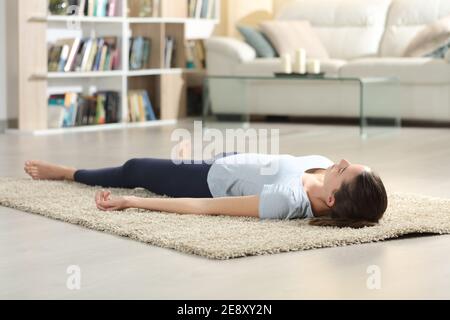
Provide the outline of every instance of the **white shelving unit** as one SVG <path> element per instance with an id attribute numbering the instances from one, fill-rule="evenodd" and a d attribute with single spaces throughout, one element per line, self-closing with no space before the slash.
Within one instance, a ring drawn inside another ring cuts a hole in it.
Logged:
<path id="1" fill-rule="evenodd" d="M 7 130 L 7 133 L 18 134 L 30 134 L 36 136 L 42 136 L 57 135 L 73 133 L 88 132 L 93 132 L 111 130 L 125 129 L 138 128 L 145 128 L 161 126 L 173 125 L 178 122 L 175 120 L 157 120 L 159 121 L 132 123 L 120 123 L 100 125 L 82 126 L 67 128 L 52 129 L 34 130 L 23 130 L 11 129 Z"/>
<path id="2" fill-rule="evenodd" d="M 35 16 L 30 18 L 30 21 L 39 22 L 54 22 L 65 23 L 69 22 L 92 23 L 108 23 L 110 24 L 127 22 L 131 24 L 136 23 L 193 23 L 205 23 L 209 24 L 211 23 L 216 24 L 220 23 L 218 19 L 194 18 L 168 18 L 146 17 L 134 17 L 129 18 L 123 17 L 96 17 L 74 16 L 65 16 L 50 15 L 46 16 L 41 16 L 43 17 Z"/>
<path id="3" fill-rule="evenodd" d="M 186 98 L 185 75 L 202 71 L 185 69 L 184 41 L 206 39 L 211 35 L 219 21 L 218 19 L 196 19 L 187 17 L 188 0 L 177 0 L 177 5 L 172 4 L 174 0 L 161 0 L 161 17 L 139 17 L 128 9 L 135 5 L 131 2 L 139 0 L 117 0 L 119 5 L 117 16 L 113 17 L 58 16 L 47 14 L 48 0 L 24 0 L 17 5 L 20 25 L 30 33 L 35 33 L 35 42 L 27 45 L 18 32 L 20 51 L 30 50 L 32 45 L 39 46 L 39 55 L 32 61 L 18 62 L 28 67 L 19 80 L 25 88 L 38 93 L 36 98 L 40 102 L 29 111 L 40 115 L 36 117 L 24 112 L 19 112 L 19 131 L 37 133 L 86 131 L 131 127 L 137 127 L 169 124 L 185 116 Z M 98 90 L 113 90 L 121 93 L 121 123 L 110 125 L 100 125 L 76 128 L 48 129 L 46 121 L 47 98 L 50 93 L 63 92 L 67 87 L 69 92 L 76 89 L 82 93 L 88 94 Z M 47 72 L 47 49 L 45 44 L 61 39 L 91 37 L 102 37 L 113 36 L 119 39 L 121 63 L 120 70 L 92 72 Z M 145 89 L 149 92 L 160 121 L 149 123 L 128 123 L 128 91 L 137 89 Z M 152 49 L 149 69 L 139 70 L 129 70 L 129 43 L 128 39 L 133 36 L 146 36 L 152 39 Z M 163 67 L 164 40 L 166 35 L 174 36 L 178 45 L 175 60 L 176 67 L 168 69 Z M 220 0 L 217 0 L 215 16 L 220 18 Z M 19 108 L 23 110 L 27 107 L 20 103 L 20 96 L 24 93 L 18 92 Z M 44 43 L 38 41 L 45 37 Z"/>

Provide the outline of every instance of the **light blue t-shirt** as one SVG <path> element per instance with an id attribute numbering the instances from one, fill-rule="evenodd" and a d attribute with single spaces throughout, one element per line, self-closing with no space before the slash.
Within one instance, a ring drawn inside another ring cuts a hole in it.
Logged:
<path id="1" fill-rule="evenodd" d="M 260 219 L 285 219 L 310 218 L 314 217 L 309 199 L 303 187 L 302 178 L 305 172 L 311 169 L 325 169 L 333 165 L 332 161 L 325 157 L 317 155 L 298 157 L 287 155 L 243 154 L 237 154 L 218 159 L 213 164 L 208 175 L 208 186 L 213 197 L 227 197 L 260 195 L 259 214 Z"/>

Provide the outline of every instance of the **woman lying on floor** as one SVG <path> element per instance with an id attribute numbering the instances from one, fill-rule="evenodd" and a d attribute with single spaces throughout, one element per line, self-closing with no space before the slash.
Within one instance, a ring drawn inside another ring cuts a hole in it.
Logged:
<path id="1" fill-rule="evenodd" d="M 113 211 L 136 208 L 183 214 L 244 216 L 257 217 L 264 219 L 280 219 L 313 218 L 310 223 L 314 225 L 358 228 L 376 225 L 386 210 L 388 201 L 385 188 L 380 178 L 367 167 L 342 160 L 336 164 L 322 156 L 311 156 L 297 157 L 286 155 L 234 154 L 221 155 L 210 161 L 205 161 L 200 164 L 186 163 L 177 165 L 173 160 L 151 159 L 132 159 L 120 167 L 95 170 L 80 170 L 39 161 L 27 161 L 24 170 L 35 180 L 69 180 L 92 186 L 100 186 L 106 188 L 143 188 L 160 195 L 166 195 L 172 198 L 163 198 L 113 197 L 109 191 L 99 191 L 96 195 L 96 204 L 99 209 L 105 211 Z"/>

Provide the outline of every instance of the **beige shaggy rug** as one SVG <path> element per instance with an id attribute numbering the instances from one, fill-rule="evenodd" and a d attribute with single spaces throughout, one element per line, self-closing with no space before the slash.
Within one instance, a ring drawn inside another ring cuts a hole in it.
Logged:
<path id="1" fill-rule="evenodd" d="M 28 179 L 0 178 L 0 205 L 36 214 L 129 238 L 160 247 L 168 248 L 213 259 L 228 259 L 256 255 L 261 255 L 318 248 L 342 246 L 379 241 L 414 233 L 450 234 L 450 199 L 443 199 L 413 195 L 391 194 L 388 211 L 379 226 L 357 230 L 347 228 L 343 229 L 309 226 L 305 220 L 277 221 L 260 220 L 256 218 L 182 215 L 133 209 L 122 212 L 102 212 L 95 207 L 94 193 L 100 189 L 68 182 L 35 181 Z M 131 190 L 111 189 L 115 195 L 134 195 L 150 197 L 154 195 L 142 189 Z"/>

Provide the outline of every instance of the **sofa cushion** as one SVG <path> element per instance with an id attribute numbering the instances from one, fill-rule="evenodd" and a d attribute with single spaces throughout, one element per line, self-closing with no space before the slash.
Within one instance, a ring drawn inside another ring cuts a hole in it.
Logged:
<path id="1" fill-rule="evenodd" d="M 297 49 L 302 48 L 306 49 L 307 55 L 309 58 L 325 59 L 329 58 L 327 51 L 311 27 L 309 21 L 268 21 L 261 23 L 261 29 L 266 36 L 268 37 L 280 56 L 287 54 L 294 56 Z"/>
<path id="2" fill-rule="evenodd" d="M 238 26 L 237 28 L 238 30 L 244 38 L 247 44 L 248 44 L 254 48 L 258 58 L 271 58 L 279 56 L 276 51 L 270 42 L 264 34 L 260 31 L 255 28 L 244 26 Z"/>
<path id="3" fill-rule="evenodd" d="M 445 59 L 435 59 L 423 58 L 370 58 L 353 60 L 342 66 L 339 72 L 340 77 L 398 77 L 401 83 L 408 84 L 446 84 L 450 83 L 450 65 Z"/>
<path id="4" fill-rule="evenodd" d="M 243 63 L 236 67 L 234 71 L 235 75 L 248 76 L 265 76 L 270 77 L 274 76 L 274 72 L 280 72 L 282 68 L 281 62 L 281 58 L 273 58 L 269 59 L 256 59 L 250 62 Z M 321 61 L 321 70 L 329 75 L 338 75 L 339 68 L 345 64 L 346 64 L 346 61 L 340 60 L 325 60 Z"/>
<path id="5" fill-rule="evenodd" d="M 326 48 L 331 58 L 341 59 L 346 60 L 363 57 L 370 57 L 378 55 L 380 42 L 384 31 L 387 13 L 391 0 L 299 0 L 295 1 L 291 1 L 281 8 L 277 15 L 278 20 L 308 20 Z"/>
<path id="6" fill-rule="evenodd" d="M 399 57 L 403 56 L 407 47 L 416 35 L 423 30 L 425 26 L 446 16 L 450 15 L 450 0 L 393 0 L 388 16 L 385 33 L 382 40 L 380 48 L 380 55 L 384 57 Z"/>
<path id="7" fill-rule="evenodd" d="M 448 16 L 428 25 L 421 31 L 415 36 L 408 46 L 406 50 L 404 55 L 407 57 L 419 57 L 431 55 L 437 51 L 441 51 L 442 48 L 447 48 L 450 42 L 450 15 Z M 445 55 L 445 51 L 441 57 L 442 59 Z"/>
<path id="8" fill-rule="evenodd" d="M 427 55 L 427 57 L 438 58 L 438 59 L 443 58 L 441 59 L 446 59 L 447 53 L 449 53 L 450 51 L 450 40 L 447 44 L 441 47 L 440 47 L 431 53 Z"/>

